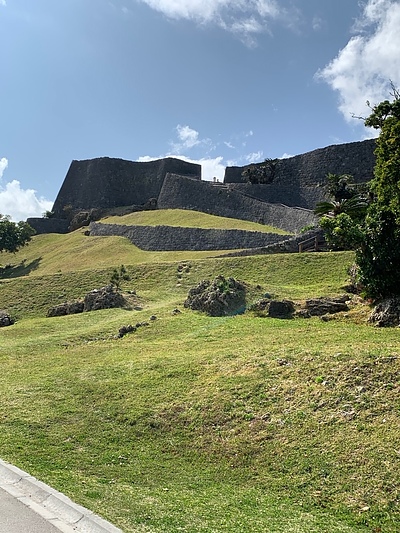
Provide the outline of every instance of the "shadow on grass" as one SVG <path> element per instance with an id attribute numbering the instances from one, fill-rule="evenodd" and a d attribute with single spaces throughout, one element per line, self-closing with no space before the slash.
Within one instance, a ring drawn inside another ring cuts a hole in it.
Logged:
<path id="1" fill-rule="evenodd" d="M 38 268 L 43 257 L 40 257 L 28 263 L 24 259 L 20 264 L 16 265 L 9 264 L 4 266 L 0 267 L 0 279 L 8 279 L 20 277 L 25 276 L 29 274 Z"/>

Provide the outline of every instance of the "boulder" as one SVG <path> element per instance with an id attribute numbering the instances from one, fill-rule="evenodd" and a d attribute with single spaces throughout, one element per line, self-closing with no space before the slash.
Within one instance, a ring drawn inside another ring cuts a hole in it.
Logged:
<path id="1" fill-rule="evenodd" d="M 61 304 L 55 306 L 49 309 L 47 313 L 47 317 L 65 316 L 66 315 L 75 314 L 83 312 L 84 308 L 84 303 L 81 301 L 76 301 L 72 302 L 65 302 Z"/>
<path id="2" fill-rule="evenodd" d="M 201 281 L 197 286 L 189 290 L 188 297 L 184 303 L 184 307 L 204 312 L 211 316 L 226 316 L 238 314 L 244 312 L 246 304 L 245 302 L 246 290 L 245 284 L 231 277 L 227 279 L 220 275 L 212 281 L 206 280 Z"/>
<path id="3" fill-rule="evenodd" d="M 118 338 L 121 338 L 125 336 L 126 334 L 131 333 L 136 331 L 137 327 L 130 325 L 126 325 L 128 326 L 122 326 L 119 330 L 118 334 Z"/>
<path id="4" fill-rule="evenodd" d="M 281 300 L 283 301 L 275 300 L 271 300 L 268 307 L 268 314 L 267 316 L 272 318 L 287 319 L 293 318 L 295 310 L 294 303 L 289 300 Z"/>
<path id="5" fill-rule="evenodd" d="M 0 310 L 0 327 L 5 327 L 14 324 L 14 320 L 6 311 L 2 310 Z"/>
<path id="6" fill-rule="evenodd" d="M 305 308 L 310 316 L 319 316 L 341 312 L 350 310 L 346 302 L 348 301 L 348 297 L 349 296 L 345 295 L 340 297 L 326 298 L 323 297 L 319 298 L 308 299 L 305 304 Z"/>
<path id="7" fill-rule="evenodd" d="M 400 327 L 400 297 L 395 298 L 390 298 L 383 300 L 376 305 L 368 321 L 378 327 Z"/>
<path id="8" fill-rule="evenodd" d="M 84 301 L 84 311 L 91 311 L 103 309 L 116 308 L 124 307 L 126 304 L 126 299 L 111 285 L 110 285 L 97 289 L 93 290 L 86 294 Z"/>

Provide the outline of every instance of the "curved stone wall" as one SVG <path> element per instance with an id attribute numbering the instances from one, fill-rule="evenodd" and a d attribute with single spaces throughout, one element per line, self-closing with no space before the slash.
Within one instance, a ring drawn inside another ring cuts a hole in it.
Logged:
<path id="1" fill-rule="evenodd" d="M 237 230 L 206 229 L 165 226 L 127 226 L 115 224 L 108 224 L 93 222 L 89 225 L 90 236 L 122 236 L 127 238 L 140 249 L 148 251 L 177 251 L 190 250 L 194 251 L 207 250 L 227 250 L 262 247 L 288 239 L 288 236 L 267 233 Z"/>
<path id="2" fill-rule="evenodd" d="M 316 224 L 316 218 L 312 211 L 264 202 L 241 193 L 229 187 L 218 186 L 208 182 L 192 180 L 181 176 L 167 174 L 158 201 L 158 208 L 163 209 L 171 209 L 180 208 L 199 211 L 220 216 L 252 221 L 280 228 L 290 232 L 296 233 L 306 226 Z"/>

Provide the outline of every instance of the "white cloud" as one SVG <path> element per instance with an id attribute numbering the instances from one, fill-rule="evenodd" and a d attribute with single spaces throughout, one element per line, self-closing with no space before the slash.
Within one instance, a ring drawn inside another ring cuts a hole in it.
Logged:
<path id="1" fill-rule="evenodd" d="M 193 129 L 188 126 L 183 126 L 179 125 L 175 128 L 178 134 L 178 137 L 182 143 L 182 148 L 191 148 L 196 145 L 200 143 L 199 138 L 199 132 Z"/>
<path id="2" fill-rule="evenodd" d="M 6 6 L 7 4 L 6 5 L 6 0 L 0 0 L 0 6 Z"/>
<path id="3" fill-rule="evenodd" d="M 264 159 L 263 155 L 263 151 L 259 151 L 257 152 L 253 152 L 248 154 L 243 158 L 249 163 L 254 163 L 259 162 L 263 159 Z"/>
<path id="4" fill-rule="evenodd" d="M 178 142 L 171 142 L 171 150 L 179 154 L 196 146 L 201 145 L 206 146 L 210 149 L 212 146 L 211 140 L 206 138 L 204 139 L 200 139 L 199 132 L 193 129 L 186 125 L 178 125 L 176 128 L 178 138 Z"/>
<path id="5" fill-rule="evenodd" d="M 36 195 L 36 191 L 32 189 L 22 189 L 19 181 L 13 180 L 0 189 L 0 213 L 10 215 L 12 220 L 16 221 L 23 220 L 29 217 L 40 217 L 46 210 L 51 210 L 53 203 L 41 197 L 39 199 Z"/>
<path id="6" fill-rule="evenodd" d="M 223 141 L 215 143 L 209 138 L 202 139 L 199 132 L 188 126 L 179 125 L 175 128 L 179 141 L 175 143 L 170 142 L 172 149 L 167 154 L 163 154 L 156 157 L 150 156 L 141 156 L 137 160 L 145 162 L 168 157 L 172 157 L 196 164 L 202 165 L 202 179 L 206 181 L 213 181 L 214 178 L 222 182 L 224 178 L 226 166 L 241 166 L 262 161 L 264 157 L 262 150 L 245 154 L 241 154 L 234 158 L 225 159 L 223 155 L 211 157 L 210 152 L 216 150 L 221 150 L 225 147 L 231 150 L 236 148 L 230 141 Z M 200 157 L 188 157 L 181 152 L 194 147 L 197 147 L 196 156 L 200 153 Z M 252 137 L 254 134 L 251 129 L 233 137 L 240 141 L 244 137 Z"/>
<path id="7" fill-rule="evenodd" d="M 218 156 L 214 158 L 206 158 L 195 159 L 191 158 L 178 154 L 169 154 L 167 155 L 162 155 L 157 157 L 147 156 L 143 156 L 139 157 L 137 161 L 142 162 L 147 162 L 152 161 L 166 157 L 171 157 L 183 160 L 184 161 L 202 165 L 202 180 L 213 181 L 214 176 L 222 182 L 224 178 L 225 170 L 225 165 L 223 162 L 223 156 Z"/>
<path id="8" fill-rule="evenodd" d="M 392 0 L 368 0 L 364 7 L 362 15 L 354 27 L 355 34 L 348 43 L 328 65 L 317 73 L 316 77 L 328 83 L 339 95 L 339 108 L 346 120 L 351 121 L 353 113 L 360 116 L 368 115 L 367 100 L 373 105 L 389 97 L 389 80 L 393 81 L 397 86 L 400 82 L 400 31 L 400 2 Z"/>
<path id="9" fill-rule="evenodd" d="M 36 195 L 36 191 L 32 189 L 22 189 L 19 181 L 15 180 L 5 184 L 4 187 L 0 185 L 0 213 L 4 215 L 9 215 L 13 221 L 17 221 L 24 220 L 29 217 L 41 216 L 46 211 L 52 208 L 53 202 L 47 200 L 41 197 L 39 199 Z M 4 157 L 0 159 L 0 180 L 4 172 L 8 165 L 8 160 Z"/>
<path id="10" fill-rule="evenodd" d="M 251 46 L 255 44 L 254 35 L 268 29 L 269 21 L 282 17 L 287 14 L 283 9 L 279 8 L 279 4 L 277 0 L 137 0 L 145 3 L 153 9 L 172 19 L 182 19 L 191 20 L 200 24 L 213 23 L 226 30 L 239 35 L 242 40 L 247 44 Z"/>
<path id="11" fill-rule="evenodd" d="M 4 171 L 7 168 L 8 164 L 8 160 L 4 157 L 0 159 L 0 179 L 2 178 Z"/>
<path id="12" fill-rule="evenodd" d="M 282 156 L 277 159 L 285 159 L 290 158 L 295 156 L 291 154 L 289 154 L 285 152 Z"/>
<path id="13" fill-rule="evenodd" d="M 314 16 L 313 20 L 312 21 L 312 26 L 313 30 L 317 32 L 322 30 L 324 23 L 323 19 L 318 16 Z"/>
<path id="14" fill-rule="evenodd" d="M 233 149 L 235 148 L 233 144 L 231 142 L 225 141 L 224 142 L 224 143 L 228 148 Z"/>

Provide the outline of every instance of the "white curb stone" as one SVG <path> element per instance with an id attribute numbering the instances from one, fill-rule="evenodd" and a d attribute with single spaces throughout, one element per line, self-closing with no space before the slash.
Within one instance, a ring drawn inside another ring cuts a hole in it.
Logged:
<path id="1" fill-rule="evenodd" d="M 18 468 L 0 459 L 0 488 L 2 489 L 41 516 L 63 533 L 124 533 L 119 529 L 104 519 L 85 508 L 75 503 L 64 495 L 25 472 Z"/>

